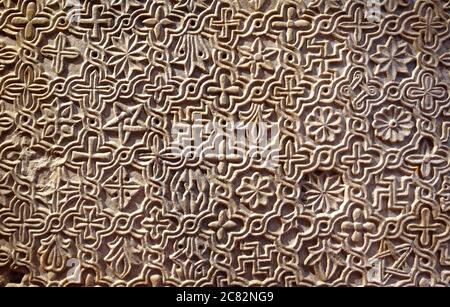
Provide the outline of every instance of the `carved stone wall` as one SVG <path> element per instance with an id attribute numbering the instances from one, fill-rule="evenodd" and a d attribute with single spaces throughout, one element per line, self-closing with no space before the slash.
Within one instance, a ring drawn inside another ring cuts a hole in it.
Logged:
<path id="1" fill-rule="evenodd" d="M 448 285 L 450 281 L 450 75 L 450 0 L 277 0 L 109 0 L 1 0 L 0 5 L 0 284 L 49 286 L 90 285 L 164 286 L 237 285 L 290 286 L 341 285 L 375 286 Z"/>

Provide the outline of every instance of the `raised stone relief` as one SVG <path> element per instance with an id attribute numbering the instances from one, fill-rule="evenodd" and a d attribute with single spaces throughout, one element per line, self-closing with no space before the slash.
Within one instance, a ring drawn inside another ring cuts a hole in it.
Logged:
<path id="1" fill-rule="evenodd" d="M 0 286 L 450 286 L 450 0 L 200 0 L 0 0 Z"/>

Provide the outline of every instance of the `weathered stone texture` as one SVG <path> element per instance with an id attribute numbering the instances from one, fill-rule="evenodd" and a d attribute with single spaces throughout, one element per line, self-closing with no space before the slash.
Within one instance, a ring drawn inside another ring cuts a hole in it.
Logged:
<path id="1" fill-rule="evenodd" d="M 313 286 L 317 285 L 400 286 L 447 286 L 450 281 L 450 50 L 450 1 L 408 0 L 240 0 L 131 0 L 125 1 L 31 0 L 0 0 L 0 285 L 68 286 L 73 285 L 182 285 L 187 286 L 218 285 Z"/>

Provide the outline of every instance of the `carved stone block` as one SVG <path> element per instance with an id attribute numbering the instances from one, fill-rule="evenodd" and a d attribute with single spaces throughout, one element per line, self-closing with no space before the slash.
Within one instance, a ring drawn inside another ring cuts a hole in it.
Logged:
<path id="1" fill-rule="evenodd" d="M 0 285 L 5 286 L 212 286 L 240 285 L 245 286 L 448 286 L 450 281 L 450 2 L 446 0 L 276 0 L 110 0 L 0 0 Z"/>

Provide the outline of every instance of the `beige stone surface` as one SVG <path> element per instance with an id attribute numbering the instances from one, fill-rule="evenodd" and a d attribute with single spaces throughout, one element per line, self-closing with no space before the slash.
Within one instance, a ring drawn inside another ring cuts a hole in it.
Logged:
<path id="1" fill-rule="evenodd" d="M 229 285 L 298 286 L 448 286 L 450 281 L 450 50 L 450 2 L 446 0 L 296 0 L 129 0 L 125 1 L 33 0 L 0 0 L 0 286 L 138 286 L 225 286 Z"/>

